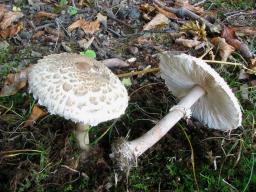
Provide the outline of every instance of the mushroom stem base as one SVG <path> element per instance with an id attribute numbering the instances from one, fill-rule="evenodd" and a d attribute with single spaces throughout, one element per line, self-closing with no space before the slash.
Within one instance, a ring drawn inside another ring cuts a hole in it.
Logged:
<path id="1" fill-rule="evenodd" d="M 118 165 L 121 170 L 129 169 L 132 166 L 136 165 L 137 158 L 161 139 L 178 121 L 186 115 L 186 113 L 196 101 L 206 93 L 200 86 L 195 86 L 189 93 L 189 94 L 182 99 L 176 106 L 172 108 L 168 114 L 162 119 L 150 130 L 140 137 L 132 141 L 127 141 L 122 139 L 112 145 L 112 152 L 113 152 L 110 156 Z"/>
<path id="2" fill-rule="evenodd" d="M 74 132 L 77 140 L 81 149 L 84 150 L 89 150 L 89 132 L 90 126 L 88 125 L 82 124 L 78 124 L 78 125 L 75 131 Z"/>

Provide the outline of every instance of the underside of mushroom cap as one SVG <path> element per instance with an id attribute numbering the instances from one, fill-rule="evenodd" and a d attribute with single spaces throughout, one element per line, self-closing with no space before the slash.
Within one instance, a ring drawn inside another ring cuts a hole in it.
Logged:
<path id="1" fill-rule="evenodd" d="M 229 130 L 234 129 L 241 125 L 242 115 L 239 103 L 237 99 L 223 78 L 212 68 L 202 60 L 185 54 L 176 55 L 166 52 L 160 54 L 160 66 L 161 76 L 165 81 L 168 87 L 172 94 L 180 99 L 187 95 L 194 86 L 198 85 L 206 91 L 205 95 L 200 98 L 191 108 L 192 116 L 205 124 L 207 124 L 209 128 L 224 130 Z"/>
<path id="2" fill-rule="evenodd" d="M 104 64 L 95 60 L 86 58 L 77 54 L 63 53 L 46 56 L 31 68 L 28 77 L 29 87 L 29 91 L 33 93 L 34 98 L 38 100 L 39 104 L 45 106 L 51 114 L 56 114 L 62 116 L 67 119 L 71 119 L 72 121 L 86 124 L 94 126 L 102 122 L 116 118 L 123 114 L 128 104 L 128 96 L 127 91 L 120 81 L 117 76 L 112 73 Z"/>

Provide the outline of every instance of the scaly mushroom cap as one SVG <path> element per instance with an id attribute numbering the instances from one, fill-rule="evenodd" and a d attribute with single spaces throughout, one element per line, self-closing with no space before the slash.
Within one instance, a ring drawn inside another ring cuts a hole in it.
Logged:
<path id="1" fill-rule="evenodd" d="M 224 130 L 229 130 L 234 129 L 241 125 L 242 117 L 240 106 L 237 99 L 223 78 L 221 78 L 217 72 L 202 60 L 185 54 L 175 55 L 168 53 L 161 53 L 160 56 L 160 64 L 161 76 L 165 81 L 172 94 L 180 99 L 188 94 L 189 91 L 196 85 L 200 86 L 206 91 L 205 95 L 198 100 L 191 108 L 192 116 L 205 124 L 207 124 L 209 128 Z"/>
<path id="2" fill-rule="evenodd" d="M 47 56 L 37 62 L 38 63 L 32 67 L 28 77 L 29 87 L 29 91 L 33 93 L 34 98 L 38 100 L 39 104 L 45 106 L 51 114 L 56 114 L 62 116 L 67 119 L 71 119 L 72 121 L 87 124 L 94 126 L 102 122 L 116 118 L 123 114 L 128 104 L 128 95 L 126 90 L 116 75 L 115 75 L 104 65 L 102 63 L 95 60 L 86 58 L 77 54 L 62 53 Z"/>

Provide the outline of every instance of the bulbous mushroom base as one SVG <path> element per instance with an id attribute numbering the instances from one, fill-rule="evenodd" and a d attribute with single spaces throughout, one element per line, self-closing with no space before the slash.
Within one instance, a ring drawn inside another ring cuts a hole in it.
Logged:
<path id="1" fill-rule="evenodd" d="M 129 143 L 125 138 L 119 138 L 118 140 L 113 143 L 111 147 L 112 151 L 113 152 L 109 155 L 112 160 L 119 170 L 124 171 L 129 171 L 132 167 L 136 167 L 137 165 L 137 158 L 132 149 L 130 148 Z"/>
<path id="2" fill-rule="evenodd" d="M 89 125 L 79 124 L 75 130 L 74 129 L 74 133 L 81 149 L 87 151 L 90 149 L 89 142 L 89 131 L 90 127 Z"/>

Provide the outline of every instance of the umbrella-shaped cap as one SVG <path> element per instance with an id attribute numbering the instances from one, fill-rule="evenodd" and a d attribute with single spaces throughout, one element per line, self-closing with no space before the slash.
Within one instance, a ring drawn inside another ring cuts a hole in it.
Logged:
<path id="1" fill-rule="evenodd" d="M 40 104 L 46 107 L 51 114 L 57 114 L 73 121 L 91 125 L 94 126 L 102 122 L 116 118 L 123 114 L 128 104 L 128 95 L 126 90 L 116 75 L 113 74 L 105 65 L 100 62 L 75 54 L 61 53 L 63 54 L 55 54 L 47 56 L 40 60 L 32 68 L 29 73 L 28 79 L 29 83 L 29 89 L 33 94 L 34 98 L 38 100 Z"/>
<path id="2" fill-rule="evenodd" d="M 229 130 L 234 129 L 241 125 L 242 117 L 240 106 L 237 99 L 223 78 L 212 68 L 202 60 L 185 54 L 175 55 L 167 52 L 160 54 L 160 64 L 161 76 L 165 81 L 172 94 L 180 99 L 187 95 L 194 86 L 198 85 L 206 91 L 205 95 L 200 98 L 191 108 L 192 116 L 205 124 L 207 124 L 209 128 L 224 130 Z"/>

